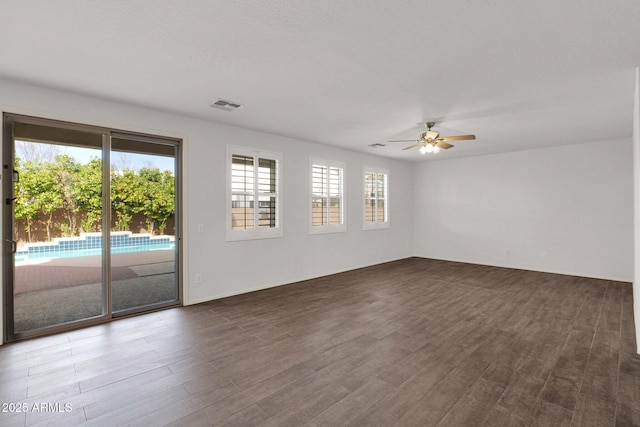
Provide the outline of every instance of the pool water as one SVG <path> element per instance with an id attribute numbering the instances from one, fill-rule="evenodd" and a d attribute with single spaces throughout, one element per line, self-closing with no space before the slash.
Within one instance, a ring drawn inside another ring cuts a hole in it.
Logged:
<path id="1" fill-rule="evenodd" d="M 69 250 L 59 251 L 51 251 L 35 253 L 31 253 L 24 251 L 17 251 L 14 259 L 16 263 L 20 263 L 38 259 L 70 258 L 77 257 L 102 255 L 102 248 L 92 248 L 90 249 Z M 161 242 L 152 244 L 111 247 L 111 254 L 117 254 L 135 252 L 143 252 L 155 250 L 175 250 L 175 242 Z"/>

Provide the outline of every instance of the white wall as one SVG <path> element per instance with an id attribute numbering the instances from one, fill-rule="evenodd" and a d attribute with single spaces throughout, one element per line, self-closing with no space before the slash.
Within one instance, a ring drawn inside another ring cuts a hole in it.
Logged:
<path id="1" fill-rule="evenodd" d="M 189 256 L 191 274 L 201 274 L 212 281 L 212 286 L 200 287 L 191 284 L 189 300 L 194 302 L 324 275 L 410 256 L 412 252 L 411 170 L 405 163 L 266 134 L 258 134 L 231 127 L 218 127 L 216 136 L 220 141 L 240 145 L 256 146 L 256 141 L 260 141 L 260 147 L 284 153 L 282 173 L 284 238 L 277 239 L 225 242 L 225 222 L 224 185 L 219 185 L 215 197 L 202 197 L 203 192 L 210 193 L 207 175 L 213 175 L 217 182 L 224 182 L 225 169 L 210 171 L 212 159 L 205 156 L 190 156 L 188 163 L 195 170 L 190 174 L 189 191 L 189 220 L 193 230 L 199 222 L 206 225 L 207 234 L 192 234 Z M 347 233 L 309 235 L 309 156 L 345 162 Z M 365 165 L 389 168 L 391 227 L 387 230 L 362 231 L 362 176 Z M 223 160 L 225 145 L 210 147 L 216 159 Z M 214 139 L 203 134 L 203 140 L 211 145 L 215 144 Z M 194 184 L 193 180 L 204 181 L 204 189 Z"/>
<path id="2" fill-rule="evenodd" d="M 415 165 L 288 138 L 231 127 L 168 113 L 0 80 L 0 110 L 184 138 L 185 172 L 185 303 L 194 303 L 414 255 L 435 258 L 630 281 L 634 279 L 633 203 L 634 165 L 636 190 L 640 190 L 640 135 L 638 131 L 639 111 L 636 105 L 633 140 L 606 141 L 463 159 L 421 163 Z M 241 145 L 283 152 L 283 205 L 284 237 L 277 239 L 225 242 L 225 156 L 226 144 Z M 308 157 L 326 158 L 347 163 L 347 233 L 308 235 Z M 361 178 L 363 166 L 383 167 L 390 170 L 391 229 L 363 232 L 361 224 Z M 195 274 L 202 274 L 204 283 L 194 284 Z M 205 233 L 197 233 L 197 224 L 205 224 Z M 636 320 L 639 316 L 640 305 L 636 299 Z M 636 261 L 636 277 L 640 277 L 640 267 Z M 635 205 L 640 212 L 640 194 Z M 640 280 L 634 280 L 636 292 Z"/>
<path id="3" fill-rule="evenodd" d="M 246 130 L 168 113 L 0 80 L 0 107 L 2 111 L 26 114 L 184 138 L 184 174 L 186 181 L 184 193 L 185 236 L 185 303 L 189 304 L 310 278 L 412 256 L 411 168 L 403 162 L 289 138 Z M 225 238 L 225 164 L 226 144 L 260 148 L 283 153 L 282 177 L 283 237 L 274 239 L 227 242 Z M 347 233 L 312 235 L 308 234 L 309 172 L 309 156 L 346 162 L 346 179 Z M 391 204 L 390 208 L 391 228 L 384 230 L 362 231 L 362 176 L 365 165 L 389 169 Z M 194 284 L 195 274 L 203 275 L 202 284 Z M 204 224 L 204 233 L 197 233 L 197 224 Z"/>
<path id="4" fill-rule="evenodd" d="M 414 243 L 416 256 L 600 278 L 631 281 L 633 277 L 633 237 L 630 231 L 633 226 L 633 188 L 632 145 L 630 139 L 563 146 L 454 160 L 421 163 L 414 170 Z"/>
<path id="5" fill-rule="evenodd" d="M 636 82 L 634 98 L 633 127 L 632 139 L 633 143 L 634 199 L 634 215 L 633 219 L 634 227 L 634 272 L 633 285 L 634 313 L 637 350 L 640 354 L 640 69 L 636 68 Z"/>

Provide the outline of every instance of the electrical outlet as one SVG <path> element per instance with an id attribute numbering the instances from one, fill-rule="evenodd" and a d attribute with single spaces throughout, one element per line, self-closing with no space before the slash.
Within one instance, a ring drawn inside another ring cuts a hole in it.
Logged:
<path id="1" fill-rule="evenodd" d="M 545 252 L 542 252 L 542 258 L 547 259 L 549 258 L 549 253 L 547 251 L 543 251 Z"/>
<path id="2" fill-rule="evenodd" d="M 204 224 L 198 224 L 197 227 L 197 232 L 202 233 L 204 232 Z"/>
<path id="3" fill-rule="evenodd" d="M 195 283 L 202 283 L 202 275 L 200 274 L 196 274 L 195 277 Z"/>

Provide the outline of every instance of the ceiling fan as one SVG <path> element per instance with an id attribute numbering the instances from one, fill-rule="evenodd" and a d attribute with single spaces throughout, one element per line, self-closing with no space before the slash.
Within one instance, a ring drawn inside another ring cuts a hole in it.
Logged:
<path id="1" fill-rule="evenodd" d="M 394 140 L 388 142 L 416 142 L 412 145 L 402 149 L 405 150 L 420 146 L 419 150 L 420 154 L 432 153 L 437 154 L 441 149 L 448 149 L 455 146 L 446 141 L 469 140 L 475 140 L 475 135 L 465 135 L 444 137 L 440 137 L 438 132 L 430 130 L 435 124 L 435 122 L 428 122 L 424 124 L 427 128 L 427 131 L 421 133 L 419 140 Z"/>

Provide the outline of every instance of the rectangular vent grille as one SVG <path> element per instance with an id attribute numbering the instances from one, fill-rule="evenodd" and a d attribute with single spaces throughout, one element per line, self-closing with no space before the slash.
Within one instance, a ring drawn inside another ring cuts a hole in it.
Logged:
<path id="1" fill-rule="evenodd" d="M 219 109 L 226 111 L 233 111 L 238 109 L 242 107 L 242 104 L 240 104 L 230 101 L 222 99 L 220 99 L 210 106 Z"/>

